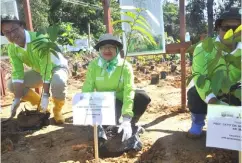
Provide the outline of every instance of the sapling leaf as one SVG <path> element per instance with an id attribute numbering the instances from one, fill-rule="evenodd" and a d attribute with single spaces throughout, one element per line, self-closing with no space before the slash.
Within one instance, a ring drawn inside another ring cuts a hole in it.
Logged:
<path id="1" fill-rule="evenodd" d="M 137 16 L 135 16 L 137 15 L 132 12 L 126 11 L 128 12 L 124 12 L 123 14 L 133 19 L 134 20 L 135 20 Z"/>
<path id="2" fill-rule="evenodd" d="M 217 65 L 222 55 L 222 53 L 220 49 L 219 51 L 217 51 L 215 58 L 210 61 L 212 62 L 209 62 L 207 67 L 209 78 L 211 76 L 213 71 Z"/>
<path id="3" fill-rule="evenodd" d="M 56 51 L 52 49 L 50 50 L 51 54 L 52 54 L 59 59 L 59 57 Z"/>
<path id="4" fill-rule="evenodd" d="M 216 48 L 217 49 L 221 50 L 225 52 L 230 52 L 230 49 L 224 44 L 220 42 L 216 41 L 215 43 L 214 41 L 214 44 Z"/>
<path id="5" fill-rule="evenodd" d="M 54 42 L 55 42 L 58 36 L 59 28 L 55 25 L 50 27 L 49 27 L 47 31 L 48 31 L 48 35 L 49 35 L 51 41 Z"/>
<path id="6" fill-rule="evenodd" d="M 241 69 L 241 56 L 239 56 L 227 55 L 226 57 L 225 55 L 226 62 L 230 63 L 230 64 L 239 69 Z"/>
<path id="7" fill-rule="evenodd" d="M 229 30 L 225 33 L 224 38 L 225 40 L 229 40 L 233 39 L 233 34 L 234 34 L 232 29 Z"/>
<path id="8" fill-rule="evenodd" d="M 211 72 L 207 73 L 210 75 L 208 75 L 209 77 L 216 71 L 220 68 L 222 67 L 226 67 L 226 65 L 224 64 L 219 64 L 221 65 L 217 65 L 213 70 L 212 68 Z"/>
<path id="9" fill-rule="evenodd" d="M 154 46 L 155 44 L 156 46 L 156 43 L 152 35 L 147 31 L 143 28 L 139 26 L 134 26 L 133 29 L 134 30 L 139 32 L 147 36 Z"/>
<path id="10" fill-rule="evenodd" d="M 137 22 L 136 23 L 140 25 L 149 30 L 150 28 L 150 26 L 149 26 L 139 19 L 135 21 Z"/>
<path id="11" fill-rule="evenodd" d="M 236 43 L 241 42 L 241 35 L 238 35 L 240 36 L 236 36 L 234 39 L 235 44 Z"/>
<path id="12" fill-rule="evenodd" d="M 220 90 L 222 85 L 222 81 L 224 80 L 224 72 L 223 70 L 220 70 L 216 71 L 213 75 L 211 80 L 211 84 L 212 90 L 215 95 L 217 95 L 219 91 Z"/>
<path id="13" fill-rule="evenodd" d="M 199 75 L 197 81 L 197 86 L 202 89 L 203 89 L 204 85 L 205 85 L 206 77 L 205 75 Z"/>
<path id="14" fill-rule="evenodd" d="M 221 91 L 225 94 L 229 93 L 231 85 L 231 82 L 228 76 L 225 76 L 222 82 L 222 84 Z"/>
<path id="15" fill-rule="evenodd" d="M 202 40 L 202 46 L 204 50 L 208 53 L 211 53 L 213 50 L 214 46 L 213 41 L 211 37 L 206 38 L 203 42 Z"/>

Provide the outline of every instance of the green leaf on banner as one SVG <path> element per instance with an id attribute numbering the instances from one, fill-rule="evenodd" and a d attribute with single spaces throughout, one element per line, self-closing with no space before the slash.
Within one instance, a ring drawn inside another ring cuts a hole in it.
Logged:
<path id="1" fill-rule="evenodd" d="M 227 55 L 226 57 L 225 55 L 226 62 L 230 63 L 230 64 L 239 69 L 241 69 L 241 56 L 239 56 Z"/>
<path id="2" fill-rule="evenodd" d="M 127 23 L 131 25 L 132 23 L 132 21 L 128 20 L 117 20 L 113 22 L 112 21 L 112 25 L 115 25 L 119 23 Z"/>
<path id="3" fill-rule="evenodd" d="M 149 38 L 150 42 L 154 45 L 156 45 L 156 43 L 153 36 L 147 31 L 143 28 L 138 26 L 134 26 L 133 29 L 134 30 L 135 30 L 141 33 Z"/>

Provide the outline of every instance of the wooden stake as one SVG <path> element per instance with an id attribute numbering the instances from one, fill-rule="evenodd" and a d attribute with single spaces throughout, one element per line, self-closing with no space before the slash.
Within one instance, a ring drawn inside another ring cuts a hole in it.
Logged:
<path id="1" fill-rule="evenodd" d="M 99 159 L 98 144 L 98 136 L 97 125 L 94 125 L 94 146 L 95 158 L 95 162 L 98 163 L 99 163 Z"/>

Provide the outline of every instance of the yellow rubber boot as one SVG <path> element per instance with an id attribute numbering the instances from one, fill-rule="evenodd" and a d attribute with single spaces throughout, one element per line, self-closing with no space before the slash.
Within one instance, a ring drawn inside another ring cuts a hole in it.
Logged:
<path id="1" fill-rule="evenodd" d="M 54 118 L 57 124 L 63 124 L 65 120 L 63 115 L 62 114 L 62 109 L 65 103 L 65 100 L 59 100 L 55 98 L 53 98 L 54 107 L 53 110 Z"/>
<path id="2" fill-rule="evenodd" d="M 26 95 L 22 98 L 23 101 L 27 101 L 30 102 L 34 107 L 34 105 L 38 105 L 40 102 L 40 95 L 31 89 L 30 88 Z"/>

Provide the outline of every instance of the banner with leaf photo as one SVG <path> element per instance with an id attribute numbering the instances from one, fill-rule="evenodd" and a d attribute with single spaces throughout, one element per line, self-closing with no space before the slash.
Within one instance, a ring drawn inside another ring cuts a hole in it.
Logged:
<path id="1" fill-rule="evenodd" d="M 120 0 L 121 16 L 121 20 L 112 23 L 114 24 L 121 23 L 123 29 L 119 31 L 114 31 L 114 34 L 122 33 L 122 35 L 124 46 L 124 51 L 126 51 L 128 56 L 146 55 L 153 54 L 160 54 L 165 52 L 165 38 L 164 33 L 163 12 L 163 8 L 162 0 Z"/>

